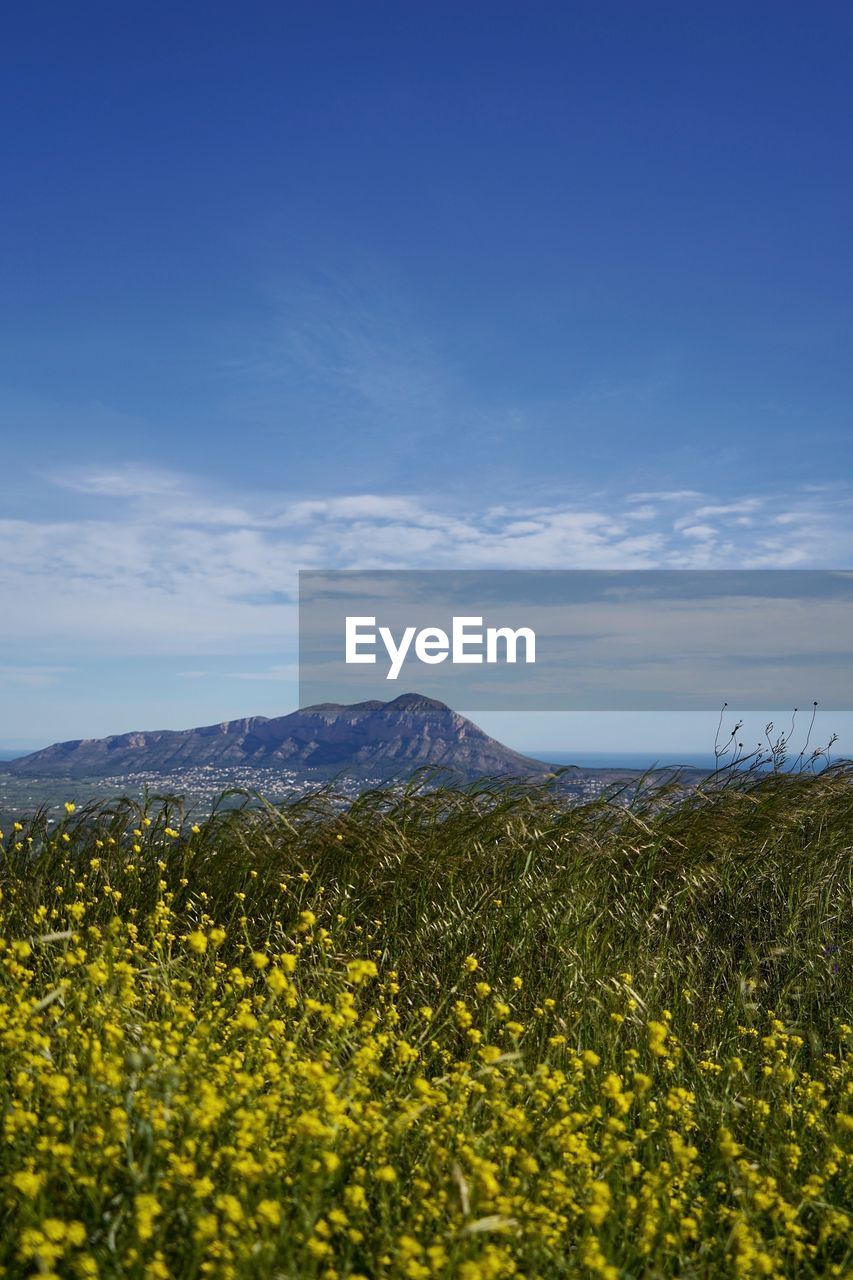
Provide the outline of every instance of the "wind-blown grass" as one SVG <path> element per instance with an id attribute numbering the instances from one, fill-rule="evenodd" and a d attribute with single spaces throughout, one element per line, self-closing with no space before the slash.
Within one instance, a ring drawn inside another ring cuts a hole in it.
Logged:
<path id="1" fill-rule="evenodd" d="M 844 765 L 819 774 L 752 778 L 678 797 L 661 790 L 569 809 L 548 789 L 490 787 L 368 794 L 346 808 L 324 794 L 281 808 L 251 804 L 192 825 L 168 799 L 71 813 L 57 830 L 38 818 L 5 835 L 0 863 L 0 1114 L 0 1275 L 17 1276 L 379 1278 L 717 1277 L 851 1275 L 853 1016 L 853 777 Z"/>

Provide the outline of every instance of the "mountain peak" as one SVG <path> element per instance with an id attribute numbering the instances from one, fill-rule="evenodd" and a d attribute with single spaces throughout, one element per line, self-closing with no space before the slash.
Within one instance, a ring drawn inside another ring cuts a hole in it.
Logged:
<path id="1" fill-rule="evenodd" d="M 414 692 L 407 692 L 384 704 L 388 709 L 397 708 L 408 708 L 415 707 L 425 710 L 432 710 L 440 712 L 452 712 L 451 708 L 446 704 L 434 698 Z"/>

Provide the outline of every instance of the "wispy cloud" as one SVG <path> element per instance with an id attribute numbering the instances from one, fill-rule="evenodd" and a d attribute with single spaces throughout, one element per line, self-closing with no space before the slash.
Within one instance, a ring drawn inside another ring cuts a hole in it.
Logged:
<path id="1" fill-rule="evenodd" d="M 182 493 L 185 488 L 181 476 L 169 471 L 128 462 L 118 467 L 96 467 L 90 468 L 74 467 L 61 471 L 48 472 L 44 478 L 53 485 L 79 494 L 124 499 L 158 498 Z"/>
<path id="2" fill-rule="evenodd" d="M 282 682 L 293 684 L 298 680 L 299 672 L 298 663 L 286 663 L 276 665 L 257 671 L 239 671 L 227 673 L 227 678 L 248 681 L 275 682 Z"/>
<path id="3" fill-rule="evenodd" d="M 853 557 L 853 511 L 848 490 L 726 497 L 689 490 L 659 494 L 599 495 L 587 504 L 496 507 L 477 512 L 405 494 L 321 496 L 288 503 L 250 492 L 224 497 L 213 487 L 174 472 L 146 470 L 129 465 L 119 468 L 67 471 L 52 481 L 85 497 L 85 516 L 60 520 L 42 516 L 0 520 L 0 592 L 16 606 L 3 618 L 7 678 L 45 680 L 61 670 L 49 660 L 104 651 L 119 655 L 290 652 L 295 644 L 295 602 L 298 568 L 626 568 L 847 567 Z M 44 657 L 45 665 L 28 675 L 25 655 Z M 186 679 L 200 678 L 195 666 L 183 673 Z"/>
<path id="4" fill-rule="evenodd" d="M 679 489 L 675 490 L 651 490 L 628 494 L 627 501 L 640 503 L 657 502 L 682 503 L 701 499 L 702 495 L 699 491 L 692 489 Z"/>
<path id="5" fill-rule="evenodd" d="M 231 365 L 231 372 L 254 388 L 251 403 L 268 396 L 274 403 L 282 393 L 310 390 L 314 412 L 344 409 L 350 421 L 371 425 L 399 422 L 414 432 L 443 426 L 452 405 L 458 410 L 461 385 L 448 351 L 439 349 L 428 327 L 418 322 L 402 291 L 379 262 L 373 262 L 350 272 L 329 272 L 311 282 L 304 279 L 268 289 L 269 316 L 267 334 L 251 353 Z"/>
<path id="6" fill-rule="evenodd" d="M 70 672 L 74 668 L 61 666 L 8 666 L 0 665 L 0 681 L 16 685 L 35 688 L 43 688 L 57 683 L 62 676 Z"/>

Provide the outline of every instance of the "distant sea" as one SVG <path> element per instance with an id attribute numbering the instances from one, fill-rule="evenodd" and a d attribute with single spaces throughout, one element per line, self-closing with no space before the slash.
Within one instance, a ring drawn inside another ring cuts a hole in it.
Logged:
<path id="1" fill-rule="evenodd" d="M 0 760 L 11 760 L 22 757 L 25 755 L 30 753 L 35 748 L 27 749 L 4 749 L 0 748 Z"/>
<path id="2" fill-rule="evenodd" d="M 705 769 L 713 769 L 715 764 L 714 753 L 687 753 L 677 754 L 662 752 L 658 754 L 646 752 L 593 752 L 582 750 L 575 752 L 562 752 L 544 749 L 527 751 L 523 754 L 546 762 L 561 765 L 575 765 L 587 768 L 617 768 L 646 769 L 656 766 L 688 766 Z"/>

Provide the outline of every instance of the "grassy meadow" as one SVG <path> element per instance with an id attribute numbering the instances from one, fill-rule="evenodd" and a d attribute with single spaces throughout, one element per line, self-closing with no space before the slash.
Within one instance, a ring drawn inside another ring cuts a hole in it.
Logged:
<path id="1" fill-rule="evenodd" d="M 550 790 L 480 788 L 366 795 L 347 808 L 320 794 L 281 808 L 252 804 L 192 823 L 172 801 L 120 802 L 69 813 L 57 827 L 38 817 L 4 831 L 0 854 L 0 1276 L 326 1280 L 554 1280 L 568 1278 L 853 1276 L 853 772 L 841 765 L 817 775 L 751 777 L 686 797 L 659 791 L 567 809 Z"/>

